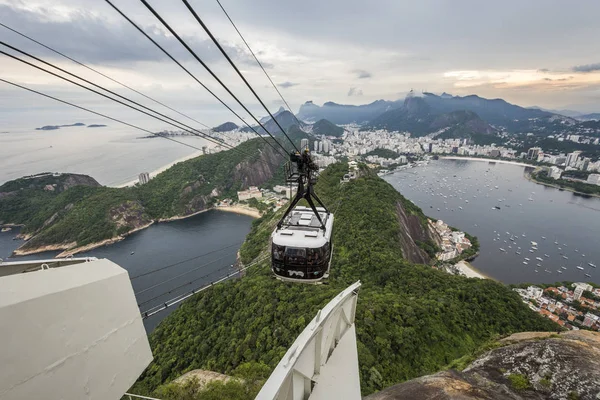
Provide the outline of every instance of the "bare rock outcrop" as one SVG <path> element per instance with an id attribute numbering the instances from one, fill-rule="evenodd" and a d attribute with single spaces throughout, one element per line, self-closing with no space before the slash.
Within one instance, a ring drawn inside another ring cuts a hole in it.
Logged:
<path id="1" fill-rule="evenodd" d="M 585 331 L 571 331 L 558 334 L 532 332 L 515 334 L 499 342 L 503 346 L 485 353 L 461 372 L 450 370 L 419 378 L 393 386 L 375 394 L 369 396 L 364 400 L 394 400 L 398 399 L 425 400 L 540 400 L 544 399 L 559 400 L 600 400 L 600 333 Z"/>

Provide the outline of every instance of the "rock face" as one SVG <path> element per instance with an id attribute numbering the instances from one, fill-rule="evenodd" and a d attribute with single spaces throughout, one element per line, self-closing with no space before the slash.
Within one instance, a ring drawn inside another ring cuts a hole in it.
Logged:
<path id="1" fill-rule="evenodd" d="M 394 400 L 398 399 L 425 400 L 463 400 L 478 399 L 501 400 L 550 399 L 555 400 L 564 399 L 595 400 L 600 399 L 600 333 L 585 331 L 568 331 L 559 335 L 547 333 L 524 333 L 512 335 L 499 343 L 504 346 L 485 353 L 461 372 L 450 370 L 419 378 L 393 386 L 373 395 L 368 396 L 365 400 Z"/>
<path id="2" fill-rule="evenodd" d="M 419 218 L 415 215 L 408 215 L 401 203 L 397 203 L 397 213 L 401 230 L 401 237 L 400 239 L 404 258 L 413 263 L 428 264 L 430 260 L 429 256 L 416 244 L 416 241 L 420 241 L 425 242 L 430 240 L 429 232 L 424 229 Z"/>

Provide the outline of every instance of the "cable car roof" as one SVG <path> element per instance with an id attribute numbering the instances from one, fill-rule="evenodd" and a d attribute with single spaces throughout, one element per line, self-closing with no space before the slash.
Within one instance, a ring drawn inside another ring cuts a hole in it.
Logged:
<path id="1" fill-rule="evenodd" d="M 300 206 L 296 206 L 284 221 L 281 229 L 275 230 L 272 235 L 273 243 L 281 246 L 302 247 L 316 248 L 324 246 L 330 241 L 333 224 L 333 214 L 328 215 L 325 209 L 321 207 L 316 208 L 324 222 L 326 228 L 325 232 L 320 228 L 320 224 L 311 208 Z"/>

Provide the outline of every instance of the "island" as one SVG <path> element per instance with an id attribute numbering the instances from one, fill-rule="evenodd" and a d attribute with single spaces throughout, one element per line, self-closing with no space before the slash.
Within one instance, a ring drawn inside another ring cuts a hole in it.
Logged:
<path id="1" fill-rule="evenodd" d="M 107 125 L 101 124 L 91 124 L 86 127 L 90 128 L 94 128 L 107 127 Z"/>
<path id="2" fill-rule="evenodd" d="M 48 125 L 37 128 L 34 129 L 39 130 L 45 130 L 43 131 L 52 130 L 57 130 L 63 127 L 68 127 L 85 126 L 85 124 L 80 122 L 71 124 L 63 125 Z"/>

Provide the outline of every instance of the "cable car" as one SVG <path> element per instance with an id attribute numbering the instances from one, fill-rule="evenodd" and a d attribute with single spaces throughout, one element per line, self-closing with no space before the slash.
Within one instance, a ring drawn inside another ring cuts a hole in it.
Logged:
<path id="1" fill-rule="evenodd" d="M 298 206 L 292 210 L 284 221 L 281 228 L 274 231 L 272 235 L 272 271 L 279 279 L 288 281 L 314 283 L 318 282 L 323 279 L 328 278 L 332 253 L 331 237 L 334 217 L 322 207 L 318 207 L 317 211 L 326 228 L 322 230 L 321 223 L 310 207 Z"/>
<path id="2" fill-rule="evenodd" d="M 334 217 L 325 206 L 314 192 L 313 185 L 316 181 L 316 173 L 319 169 L 312 160 L 308 148 L 301 152 L 293 152 L 290 157 L 290 161 L 286 166 L 287 183 L 299 185 L 296 195 L 285 212 L 271 236 L 271 258 L 272 270 L 276 278 L 284 281 L 310 283 L 318 283 L 329 276 L 330 266 L 333 252 L 332 235 Z M 309 206 L 299 206 L 298 201 L 305 199 Z M 313 199 L 317 202 L 319 207 L 315 206 Z"/>

